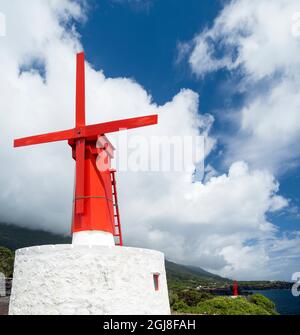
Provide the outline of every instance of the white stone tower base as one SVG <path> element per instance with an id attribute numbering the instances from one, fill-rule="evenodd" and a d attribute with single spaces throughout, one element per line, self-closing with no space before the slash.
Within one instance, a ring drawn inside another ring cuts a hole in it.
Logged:
<path id="1" fill-rule="evenodd" d="M 64 315 L 69 314 L 78 315 L 83 314 L 87 315 L 116 314 L 131 315 L 142 314 L 170 314 L 169 302 L 164 261 L 164 255 L 160 252 L 150 250 L 125 247 L 120 247 L 73 245 L 54 245 L 19 249 L 16 253 L 13 283 L 9 311 L 9 315 L 44 315 L 55 314 Z"/>

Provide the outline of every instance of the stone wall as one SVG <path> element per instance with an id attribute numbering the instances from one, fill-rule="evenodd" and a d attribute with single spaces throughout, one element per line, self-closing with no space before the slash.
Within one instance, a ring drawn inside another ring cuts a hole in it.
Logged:
<path id="1" fill-rule="evenodd" d="M 55 246 L 45 246 L 21 249 L 16 252 L 14 275 L 10 307 L 10 314 L 125 314 L 129 315 L 138 314 L 169 314 L 170 310 L 163 253 L 151 250 L 123 247 L 57 245 Z M 158 289 L 154 279 L 158 274 Z"/>

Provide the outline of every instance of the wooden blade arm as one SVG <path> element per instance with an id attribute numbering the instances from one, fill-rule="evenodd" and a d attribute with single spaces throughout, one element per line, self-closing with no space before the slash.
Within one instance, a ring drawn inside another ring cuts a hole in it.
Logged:
<path id="1" fill-rule="evenodd" d="M 84 138 L 96 137 L 103 134 L 123 130 L 137 128 L 157 124 L 158 120 L 158 115 L 151 115 L 149 116 L 126 119 L 115 121 L 80 127 L 72 129 L 45 134 L 28 137 L 24 138 L 16 139 L 14 142 L 14 147 L 20 147 L 51 142 Z"/>
<path id="2" fill-rule="evenodd" d="M 86 138 L 93 137 L 95 136 L 118 131 L 123 130 L 136 128 L 153 125 L 158 123 L 158 115 L 151 115 L 149 116 L 139 117 L 108 122 L 99 124 L 86 126 L 84 129 L 84 135 Z"/>
<path id="3" fill-rule="evenodd" d="M 83 52 L 77 54 L 77 58 L 76 79 L 76 127 L 80 127 L 85 126 L 85 62 L 84 53 Z"/>
<path id="4" fill-rule="evenodd" d="M 14 147 L 19 147 L 32 145 L 46 143 L 50 142 L 61 141 L 71 139 L 76 137 L 74 129 L 70 129 L 70 130 L 61 131 L 45 134 L 28 137 L 18 139 L 14 140 Z"/>

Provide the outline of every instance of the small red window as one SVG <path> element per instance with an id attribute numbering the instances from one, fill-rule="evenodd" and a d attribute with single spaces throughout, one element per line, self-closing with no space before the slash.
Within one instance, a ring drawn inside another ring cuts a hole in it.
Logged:
<path id="1" fill-rule="evenodd" d="M 155 291 L 158 291 L 159 289 L 159 274 L 157 273 L 155 274 L 153 274 L 153 278 Z"/>

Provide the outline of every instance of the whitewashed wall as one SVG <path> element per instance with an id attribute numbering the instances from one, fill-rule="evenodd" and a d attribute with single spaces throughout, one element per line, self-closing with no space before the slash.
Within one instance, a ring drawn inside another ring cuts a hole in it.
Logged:
<path id="1" fill-rule="evenodd" d="M 23 314 L 126 314 L 169 314 L 170 312 L 164 261 L 164 254 L 152 250 L 122 247 L 112 247 L 96 246 L 56 245 L 27 248 L 18 250 L 16 254 L 12 292 L 9 311 L 10 315 Z M 153 273 L 160 273 L 159 280 L 159 290 L 155 292 L 153 277 Z"/>

